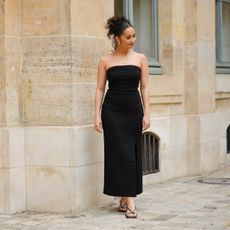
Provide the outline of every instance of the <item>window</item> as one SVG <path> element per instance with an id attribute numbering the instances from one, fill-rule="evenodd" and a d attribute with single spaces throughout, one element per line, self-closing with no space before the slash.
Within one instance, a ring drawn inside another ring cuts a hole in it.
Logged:
<path id="1" fill-rule="evenodd" d="M 226 138 L 226 142 L 227 144 L 226 143 L 227 149 L 227 153 L 230 153 L 230 124 L 227 129 Z"/>
<path id="2" fill-rule="evenodd" d="M 230 0 L 216 0 L 216 65 L 217 73 L 225 73 L 229 74 L 230 72 Z"/>
<path id="3" fill-rule="evenodd" d="M 115 11 L 115 15 L 123 15 L 129 19 L 135 28 L 137 40 L 134 49 L 138 52 L 145 54 L 148 59 L 150 74 L 163 74 L 159 63 L 158 46 L 158 11 L 157 0 L 115 0 L 114 3 Z"/>
<path id="4" fill-rule="evenodd" d="M 142 167 L 143 175 L 159 172 L 159 140 L 160 140 L 158 136 L 151 132 L 144 132 L 142 135 Z"/>

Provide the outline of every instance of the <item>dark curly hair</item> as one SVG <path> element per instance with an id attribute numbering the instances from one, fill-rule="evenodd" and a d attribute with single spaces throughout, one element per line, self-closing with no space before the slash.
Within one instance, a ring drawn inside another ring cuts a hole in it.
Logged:
<path id="1" fill-rule="evenodd" d="M 109 39 L 113 38 L 113 42 L 116 49 L 117 44 L 114 38 L 116 36 L 120 36 L 126 28 L 130 27 L 134 27 L 133 26 L 129 20 L 123 16 L 117 16 L 115 15 L 107 20 L 107 22 L 105 26 L 106 29 L 108 29 L 107 36 Z"/>

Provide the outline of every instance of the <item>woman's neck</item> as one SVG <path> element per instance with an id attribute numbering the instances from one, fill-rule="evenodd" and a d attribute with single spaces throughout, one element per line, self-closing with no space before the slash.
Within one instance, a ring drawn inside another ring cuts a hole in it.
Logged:
<path id="1" fill-rule="evenodd" d="M 119 47 L 118 46 L 114 52 L 115 55 L 126 56 L 132 52 L 132 50 L 130 49 L 124 49 Z"/>

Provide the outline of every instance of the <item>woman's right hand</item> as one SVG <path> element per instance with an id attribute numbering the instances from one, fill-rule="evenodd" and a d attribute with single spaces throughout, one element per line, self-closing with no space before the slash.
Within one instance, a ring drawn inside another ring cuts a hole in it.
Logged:
<path id="1" fill-rule="evenodd" d="M 95 116 L 94 122 L 94 126 L 95 130 L 101 133 L 102 133 L 102 126 L 101 117 L 99 116 Z"/>

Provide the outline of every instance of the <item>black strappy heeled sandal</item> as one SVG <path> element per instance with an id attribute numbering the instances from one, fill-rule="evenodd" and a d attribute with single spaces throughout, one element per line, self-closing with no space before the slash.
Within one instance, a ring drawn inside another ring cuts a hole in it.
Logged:
<path id="1" fill-rule="evenodd" d="M 133 211 L 132 210 L 128 208 L 128 207 L 127 205 L 127 210 L 126 215 L 125 213 L 126 218 L 137 218 L 136 205 Z"/>
<path id="2" fill-rule="evenodd" d="M 126 212 L 127 210 L 127 204 L 128 206 L 127 202 L 123 205 L 121 204 L 121 200 L 120 202 L 120 207 L 118 209 L 119 212 Z"/>

